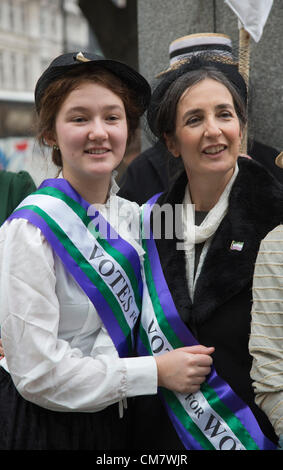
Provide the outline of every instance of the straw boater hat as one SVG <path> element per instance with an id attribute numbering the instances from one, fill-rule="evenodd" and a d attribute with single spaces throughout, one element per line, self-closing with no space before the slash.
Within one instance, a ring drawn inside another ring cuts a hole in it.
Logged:
<path id="1" fill-rule="evenodd" d="M 194 56 L 205 53 L 215 57 L 215 59 L 230 63 L 236 64 L 232 51 L 232 42 L 229 36 L 219 33 L 200 33 L 188 35 L 178 38 L 170 43 L 169 48 L 169 68 L 168 68 L 157 75 L 157 77 L 161 76 L 171 70 L 173 70 L 192 58 Z"/>
<path id="2" fill-rule="evenodd" d="M 198 58 L 202 61 L 212 63 L 222 70 L 234 83 L 239 90 L 245 102 L 247 99 L 247 87 L 243 77 L 238 71 L 238 63 L 233 56 L 232 47 L 232 42 L 229 36 L 221 33 L 200 33 L 184 36 L 179 38 L 170 43 L 169 48 L 169 68 L 158 74 L 156 78 L 163 78 L 168 77 L 168 82 L 175 80 L 177 72 L 183 65 L 189 67 L 189 63 L 196 63 Z M 194 67 L 197 68 L 197 63 Z M 164 81 L 164 88 L 166 86 Z"/>
<path id="3" fill-rule="evenodd" d="M 215 33 L 202 33 L 185 36 L 175 40 L 170 44 L 169 49 L 170 63 L 169 68 L 158 74 L 159 81 L 156 86 L 152 94 L 152 98 L 147 113 L 147 117 L 149 128 L 156 137 L 161 138 L 155 126 L 155 120 L 160 103 L 167 90 L 175 80 L 185 73 L 191 71 L 196 70 L 204 66 L 216 66 L 234 85 L 242 97 L 245 103 L 247 103 L 247 86 L 243 77 L 238 70 L 238 64 L 233 56 L 231 39 L 227 35 Z"/>

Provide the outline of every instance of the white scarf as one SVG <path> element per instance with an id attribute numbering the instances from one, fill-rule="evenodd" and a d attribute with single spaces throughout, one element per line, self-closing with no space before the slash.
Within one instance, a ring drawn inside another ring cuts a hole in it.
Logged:
<path id="1" fill-rule="evenodd" d="M 229 195 L 239 170 L 237 163 L 234 172 L 215 206 L 209 211 L 202 223 L 198 226 L 195 225 L 195 206 L 192 204 L 189 190 L 189 185 L 187 185 L 183 202 L 183 225 L 184 243 L 182 247 L 185 250 L 187 275 L 191 297 L 193 300 L 194 287 L 210 243 L 213 236 L 227 212 L 229 201 Z M 195 244 L 202 243 L 205 242 L 201 255 L 196 275 L 194 277 L 195 249 Z"/>

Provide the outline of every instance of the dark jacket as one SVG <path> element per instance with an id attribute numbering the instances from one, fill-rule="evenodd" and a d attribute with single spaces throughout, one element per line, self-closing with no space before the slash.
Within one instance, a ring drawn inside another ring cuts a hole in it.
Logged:
<path id="1" fill-rule="evenodd" d="M 252 283 L 254 266 L 260 242 L 266 234 L 283 220 L 283 186 L 278 182 L 257 162 L 243 158 L 238 158 L 239 172 L 231 191 L 228 211 L 213 238 L 195 287 L 194 302 L 191 301 L 187 286 L 184 251 L 176 250 L 176 239 L 159 239 L 156 243 L 165 277 L 178 311 L 185 324 L 189 327 L 200 344 L 216 347 L 213 360 L 217 372 L 250 407 L 254 413 L 265 435 L 276 442 L 276 437 L 270 424 L 265 415 L 255 404 L 250 372 L 252 359 L 248 351 L 248 344 L 250 328 L 250 314 L 252 302 Z M 144 397 L 135 400 L 138 426 L 136 437 L 141 449 L 177 449 L 182 447 L 178 438 L 156 397 Z M 187 174 L 183 173 L 169 192 L 160 196 L 157 202 L 161 205 L 165 203 L 182 203 L 187 182 Z M 232 251 L 230 248 L 232 240 L 244 242 L 243 251 Z M 151 426 L 156 419 L 156 427 Z"/>
<path id="2" fill-rule="evenodd" d="M 130 164 L 119 182 L 120 190 L 118 194 L 122 197 L 131 201 L 137 202 L 140 205 L 147 201 L 151 196 L 168 188 L 169 180 L 168 181 L 167 159 L 166 157 L 167 151 L 163 144 L 158 142 L 158 143 L 143 152 L 133 160 L 134 161 Z"/>

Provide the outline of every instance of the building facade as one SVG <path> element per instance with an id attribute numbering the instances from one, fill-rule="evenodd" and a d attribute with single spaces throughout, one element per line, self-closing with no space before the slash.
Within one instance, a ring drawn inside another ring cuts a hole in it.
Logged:
<path id="1" fill-rule="evenodd" d="M 77 4 L 77 0 L 0 0 L 0 144 L 0 167 L 17 171 L 26 166 L 24 153 L 30 155 L 34 146 L 33 138 L 34 132 L 34 89 L 37 79 L 53 58 L 61 53 L 73 50 L 88 50 L 89 40 L 89 30 L 88 23 Z"/>

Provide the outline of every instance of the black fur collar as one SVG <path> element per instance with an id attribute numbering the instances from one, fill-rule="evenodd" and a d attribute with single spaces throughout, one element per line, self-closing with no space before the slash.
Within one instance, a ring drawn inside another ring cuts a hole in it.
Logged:
<path id="1" fill-rule="evenodd" d="M 189 295 L 186 277 L 184 252 L 176 249 L 176 239 L 170 240 L 156 240 L 156 243 L 165 277 L 177 308 L 184 321 L 188 320 L 189 315 L 191 324 L 200 324 L 219 306 L 242 290 L 246 285 L 251 284 L 256 257 L 260 242 L 268 232 L 283 221 L 283 186 L 257 162 L 244 158 L 238 158 L 239 173 L 235 181 L 230 195 L 229 210 L 215 234 L 196 285 L 193 306 Z M 182 203 L 187 182 L 187 174 L 183 173 L 167 194 L 161 195 L 157 202 L 161 205 L 167 203 L 173 204 Z M 232 241 L 239 241 L 244 243 L 242 251 L 234 251 L 230 249 Z"/>

